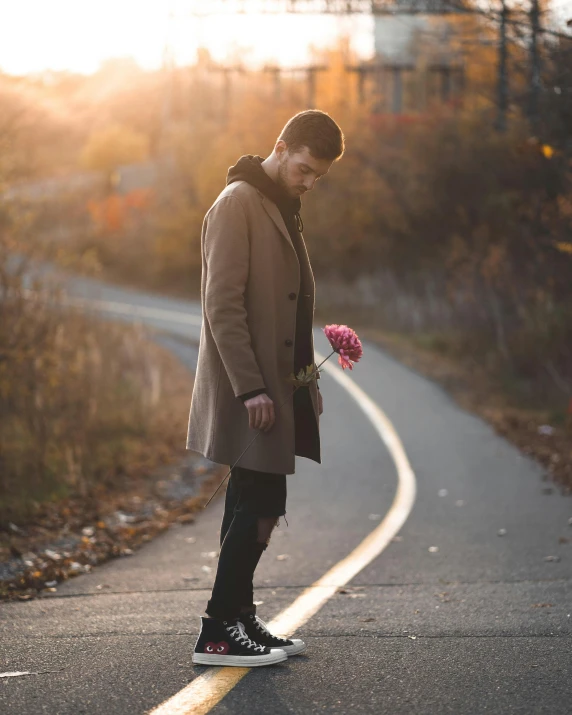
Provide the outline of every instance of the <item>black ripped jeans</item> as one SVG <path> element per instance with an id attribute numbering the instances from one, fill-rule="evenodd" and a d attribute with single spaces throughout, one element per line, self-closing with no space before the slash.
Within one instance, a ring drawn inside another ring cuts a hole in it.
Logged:
<path id="1" fill-rule="evenodd" d="M 221 547 L 216 576 L 211 596 L 206 608 L 206 613 L 211 617 L 227 620 L 239 616 L 242 610 L 255 610 L 253 602 L 253 575 L 263 552 L 267 547 L 267 542 L 261 543 L 258 539 L 258 517 L 280 517 L 286 514 L 286 475 L 266 472 L 261 472 L 238 467 L 234 467 L 231 473 L 226 493 L 224 514 L 221 527 L 220 542 Z"/>

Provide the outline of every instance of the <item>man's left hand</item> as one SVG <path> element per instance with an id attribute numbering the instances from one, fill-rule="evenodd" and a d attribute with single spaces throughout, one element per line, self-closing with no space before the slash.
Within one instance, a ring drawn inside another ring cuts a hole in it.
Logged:
<path id="1" fill-rule="evenodd" d="M 320 416 L 323 412 L 323 402 L 321 392 L 322 391 L 318 390 L 318 400 L 319 414 Z"/>

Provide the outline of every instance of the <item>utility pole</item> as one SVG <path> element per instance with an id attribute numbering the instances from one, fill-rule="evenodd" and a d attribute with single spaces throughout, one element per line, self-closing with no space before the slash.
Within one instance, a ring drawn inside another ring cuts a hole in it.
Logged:
<path id="1" fill-rule="evenodd" d="M 540 13 L 538 0 L 531 0 L 531 5 L 529 14 L 530 18 L 531 31 L 530 46 L 530 57 L 531 69 L 529 103 L 528 113 L 531 125 L 535 130 L 538 126 L 539 116 L 539 100 L 541 85 L 541 63 L 538 42 L 540 31 Z"/>
<path id="2" fill-rule="evenodd" d="M 396 64 L 392 63 L 384 63 L 384 71 L 389 72 L 392 78 L 391 87 L 392 85 L 391 108 L 391 112 L 394 114 L 401 114 L 403 110 L 403 78 L 405 72 L 411 72 L 415 69 L 414 65 L 400 63 Z"/>
<path id="3" fill-rule="evenodd" d="M 267 65 L 263 67 L 263 71 L 272 75 L 273 82 L 274 88 L 274 98 L 277 102 L 281 100 L 282 88 L 281 75 L 284 69 L 276 65 Z"/>
<path id="4" fill-rule="evenodd" d="M 367 63 L 362 63 L 358 65 L 346 65 L 345 71 L 357 74 L 358 84 L 358 102 L 361 104 L 365 103 L 366 99 L 365 92 L 365 81 L 367 74 L 375 72 L 379 70 L 379 66 L 376 64 Z"/>
<path id="5" fill-rule="evenodd" d="M 439 95 L 442 103 L 446 103 L 450 101 L 452 93 L 452 69 L 450 65 L 437 63 L 430 66 L 430 70 L 436 74 L 439 78 Z"/>
<path id="6" fill-rule="evenodd" d="M 232 85 L 233 74 L 237 72 L 242 73 L 244 70 L 241 65 L 236 64 L 229 66 L 213 65 L 209 67 L 209 70 L 221 73 L 223 76 L 222 104 L 221 116 L 224 124 L 228 122 L 230 117 L 233 91 L 233 83 Z"/>
<path id="7" fill-rule="evenodd" d="M 326 71 L 329 67 L 322 65 L 310 65 L 299 69 L 306 72 L 307 82 L 307 108 L 312 110 L 315 106 L 316 82 L 316 76 L 318 72 Z"/>
<path id="8" fill-rule="evenodd" d="M 509 12 L 506 0 L 501 0 L 502 6 L 499 29 L 498 81 L 498 100 L 496 124 L 497 131 L 502 132 L 506 131 L 507 127 L 508 91 L 508 80 L 507 61 L 508 57 L 507 42 L 507 24 Z"/>
<path id="9" fill-rule="evenodd" d="M 464 73 L 464 67 L 461 65 L 442 63 L 433 63 L 428 66 L 428 70 L 439 78 L 439 86 L 438 91 L 440 100 L 443 104 L 457 100 L 463 95 Z"/>
<path id="10" fill-rule="evenodd" d="M 302 72 L 306 74 L 307 90 L 307 108 L 314 108 L 315 103 L 316 85 L 316 73 L 326 71 L 329 67 L 321 65 L 311 65 L 299 67 L 280 67 L 276 65 L 265 65 L 264 71 L 273 75 L 274 85 L 274 98 L 278 101 L 281 97 L 281 82 L 282 74 L 287 73 L 291 73 Z"/>

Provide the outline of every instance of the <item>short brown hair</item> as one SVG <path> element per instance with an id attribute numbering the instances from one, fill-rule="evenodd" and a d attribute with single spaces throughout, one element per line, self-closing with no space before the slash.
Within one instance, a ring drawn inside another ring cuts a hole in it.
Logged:
<path id="1" fill-rule="evenodd" d="M 344 136 L 341 129 L 327 113 L 319 110 L 305 110 L 292 117 L 287 123 L 278 138 L 285 142 L 290 152 L 297 152 L 304 146 L 308 148 L 312 156 L 317 159 L 337 160 L 344 153 Z"/>

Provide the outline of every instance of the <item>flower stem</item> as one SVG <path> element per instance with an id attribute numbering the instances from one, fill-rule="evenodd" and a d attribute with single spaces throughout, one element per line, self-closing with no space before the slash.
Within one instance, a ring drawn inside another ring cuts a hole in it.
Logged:
<path id="1" fill-rule="evenodd" d="M 258 430 L 256 434 L 230 468 L 228 472 L 219 484 L 214 492 L 205 504 L 203 508 L 207 507 L 231 473 L 233 469 L 242 457 L 261 433 L 262 432 Z M 318 371 L 322 364 L 328 360 L 336 351 L 334 349 L 316 368 L 310 375 L 310 377 L 314 376 Z M 282 407 L 290 398 L 290 396 L 279 405 L 277 409 L 280 410 Z M 300 387 L 300 385 L 295 385 L 292 394 Z"/>

